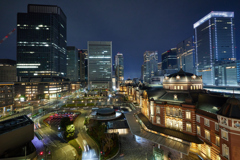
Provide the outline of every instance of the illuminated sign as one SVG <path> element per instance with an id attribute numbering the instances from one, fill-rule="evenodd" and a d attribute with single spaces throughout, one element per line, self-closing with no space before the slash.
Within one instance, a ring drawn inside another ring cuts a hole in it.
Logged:
<path id="1" fill-rule="evenodd" d="M 195 23 L 193 26 L 194 29 L 200 25 L 205 22 L 209 19 L 213 17 L 228 17 L 233 18 L 234 16 L 234 12 L 223 12 L 217 11 L 213 11 L 211 12 L 207 15 Z"/>

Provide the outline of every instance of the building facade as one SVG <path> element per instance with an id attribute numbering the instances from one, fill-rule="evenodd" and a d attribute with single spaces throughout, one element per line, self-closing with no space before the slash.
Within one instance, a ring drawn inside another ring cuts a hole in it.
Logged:
<path id="1" fill-rule="evenodd" d="M 16 71 L 16 61 L 8 59 L 0 59 L 0 82 L 15 82 L 17 80 Z"/>
<path id="2" fill-rule="evenodd" d="M 167 148 L 169 152 L 173 151 L 177 151 L 180 159 L 185 159 L 185 156 L 193 153 L 205 160 L 236 160 L 240 158 L 240 153 L 238 152 L 240 140 L 240 101 L 232 96 L 232 98 L 224 97 L 219 94 L 212 94 L 203 89 L 202 76 L 198 76 L 194 74 L 185 72 L 181 69 L 177 73 L 166 76 L 163 82 L 163 88 L 151 88 L 145 89 L 139 92 L 140 88 L 136 88 L 136 94 L 134 94 L 133 86 L 127 86 L 121 88 L 122 92 L 128 96 L 129 100 L 136 101 L 139 105 L 140 112 L 136 112 L 135 116 L 145 134 L 138 135 L 157 143 L 159 148 L 163 150 Z M 132 127 L 129 121 L 130 128 Z M 134 128 L 132 128 L 133 133 Z"/>
<path id="3" fill-rule="evenodd" d="M 8 112 L 13 111 L 14 100 L 15 92 L 14 87 L 14 83 L 12 82 L 0 82 L 0 117 L 1 117 L 7 114 Z"/>
<path id="4" fill-rule="evenodd" d="M 67 46 L 67 65 L 66 63 L 67 67 L 67 79 L 68 77 L 70 81 L 74 81 L 77 82 L 78 80 L 78 73 L 77 75 L 78 69 L 78 51 L 76 47 L 72 46 Z"/>
<path id="5" fill-rule="evenodd" d="M 236 60 L 235 37 L 235 29 L 234 12 L 224 12 L 212 11 L 193 25 L 195 36 L 195 41 L 196 63 L 196 75 L 203 75 L 203 83 L 206 85 L 214 85 L 218 84 L 218 77 L 215 76 L 214 64 L 219 61 L 223 62 L 234 61 Z"/>
<path id="6" fill-rule="evenodd" d="M 146 51 L 143 56 L 144 58 L 144 63 L 145 67 L 144 70 L 145 68 L 144 75 L 144 80 L 143 78 L 144 82 L 150 83 L 148 82 L 150 82 L 150 78 L 155 75 L 158 69 L 158 52 L 156 51 Z"/>
<path id="7" fill-rule="evenodd" d="M 88 88 L 89 90 L 96 89 L 106 89 L 111 90 L 112 88 L 112 42 L 110 41 L 88 41 Z"/>
<path id="8" fill-rule="evenodd" d="M 188 38 L 177 44 L 177 53 L 178 65 L 178 69 L 182 68 L 185 72 L 195 73 L 195 54 L 194 41 L 194 37 L 192 36 Z"/>
<path id="9" fill-rule="evenodd" d="M 121 53 L 117 53 L 117 55 L 115 55 L 115 67 L 114 65 L 115 69 L 115 73 L 116 83 L 116 88 L 119 88 L 120 84 L 123 83 L 124 79 L 124 61 L 123 54 Z"/>
<path id="10" fill-rule="evenodd" d="M 166 71 L 167 70 L 176 70 L 177 73 L 178 68 L 177 53 L 177 49 L 175 48 L 173 48 L 163 53 L 162 54 L 162 70 Z"/>
<path id="11" fill-rule="evenodd" d="M 60 7 L 51 5 L 38 5 L 28 4 L 28 13 L 18 13 L 17 16 L 17 74 L 20 81 L 27 81 L 28 77 L 41 76 L 58 76 L 65 77 L 67 72 L 66 67 L 66 46 L 67 42 L 66 33 L 67 27 L 66 23 L 67 19 Z"/>
<path id="12" fill-rule="evenodd" d="M 88 54 L 87 49 L 79 49 L 78 52 L 78 65 L 79 63 L 78 67 L 79 65 L 78 70 L 78 81 L 82 83 L 87 83 L 88 65 Z"/>

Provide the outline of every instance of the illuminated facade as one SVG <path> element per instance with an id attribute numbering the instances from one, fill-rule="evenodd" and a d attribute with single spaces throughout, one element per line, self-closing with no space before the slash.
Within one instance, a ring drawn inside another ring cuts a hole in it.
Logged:
<path id="1" fill-rule="evenodd" d="M 178 69 L 182 68 L 185 72 L 195 73 L 195 56 L 194 41 L 194 36 L 190 37 L 177 44 L 177 53 L 178 65 Z"/>
<path id="2" fill-rule="evenodd" d="M 144 82 L 150 83 L 148 82 L 150 82 L 150 78 L 155 75 L 158 69 L 158 52 L 156 51 L 146 51 L 143 56 L 144 58 L 144 66 L 143 70 L 144 68 L 143 75 L 144 73 L 143 78 Z"/>
<path id="3" fill-rule="evenodd" d="M 0 82 L 15 82 L 17 80 L 16 75 L 16 61 L 8 59 L 0 59 Z"/>
<path id="4" fill-rule="evenodd" d="M 165 141 L 159 142 L 158 146 L 164 145 L 163 146 L 176 151 L 175 144 L 180 142 L 182 146 L 177 149 L 180 158 L 182 158 L 182 154 L 188 155 L 190 152 L 198 155 L 205 160 L 235 160 L 239 159 L 240 153 L 236 150 L 239 150 L 240 136 L 240 101 L 235 98 L 227 98 L 217 94 L 213 95 L 208 93 L 202 89 L 202 77 L 180 70 L 180 71 L 165 78 L 163 82 L 163 88 L 149 88 L 143 91 L 141 96 L 140 94 L 141 99 L 136 97 L 137 101 L 136 102 L 140 104 L 141 113 L 137 113 L 136 117 L 145 131 L 150 135 L 153 133 L 160 136 L 156 140 L 165 137 L 169 138 L 166 141 L 171 140 L 171 143 L 165 143 Z M 128 92 L 129 95 L 134 96 L 133 92 Z M 138 92 L 135 96 L 139 96 Z"/>
<path id="5" fill-rule="evenodd" d="M 87 49 L 79 49 L 78 52 L 78 81 L 82 83 L 87 83 L 88 75 L 87 76 L 88 72 L 88 53 Z"/>
<path id="6" fill-rule="evenodd" d="M 196 75 L 203 75 L 203 81 L 204 85 L 215 85 L 219 83 L 218 77 L 215 75 L 214 64 L 220 61 L 224 62 L 236 60 L 235 37 L 235 31 L 234 12 L 224 12 L 212 11 L 193 25 L 195 35 L 195 39 L 196 65 Z"/>
<path id="7" fill-rule="evenodd" d="M 67 65 L 66 63 L 67 67 L 67 79 L 68 77 L 70 81 L 74 81 L 77 82 L 78 80 L 78 73 L 77 75 L 78 67 L 77 69 L 78 65 L 78 49 L 77 51 L 76 47 L 72 46 L 67 46 Z"/>
<path id="8" fill-rule="evenodd" d="M 14 83 L 12 82 L 0 82 L 0 117 L 5 115 L 8 112 L 13 110 L 14 100 L 14 94 L 15 96 L 14 87 Z"/>
<path id="9" fill-rule="evenodd" d="M 115 68 L 116 84 L 116 88 L 119 88 L 120 84 L 123 83 L 124 79 L 124 61 L 123 54 L 121 53 L 117 53 L 117 55 L 115 55 Z"/>
<path id="10" fill-rule="evenodd" d="M 88 41 L 88 86 L 89 90 L 94 89 L 112 89 L 112 42 L 110 41 Z"/>
<path id="11" fill-rule="evenodd" d="M 25 77 L 44 76 L 57 76 L 66 77 L 66 46 L 67 42 L 66 35 L 66 17 L 60 7 L 51 5 L 36 5 L 28 4 L 28 13 L 18 13 L 17 18 L 17 74 L 19 78 L 19 81 L 26 81 Z"/>

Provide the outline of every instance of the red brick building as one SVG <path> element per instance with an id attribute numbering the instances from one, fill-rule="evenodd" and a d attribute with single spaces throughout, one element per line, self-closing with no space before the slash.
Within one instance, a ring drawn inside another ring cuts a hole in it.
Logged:
<path id="1" fill-rule="evenodd" d="M 140 92 L 138 87 L 135 92 L 133 87 L 129 87 L 129 92 L 126 93 L 131 94 L 131 100 L 137 100 L 140 105 L 141 113 L 136 114 L 138 117 L 145 130 L 149 132 L 159 134 L 173 140 L 189 145 L 188 153 L 179 151 L 182 154 L 187 154 L 190 152 L 197 154 L 203 159 L 222 160 L 236 160 L 240 159 L 240 101 L 235 98 L 228 98 L 218 94 L 209 93 L 205 90 L 203 90 L 202 77 L 180 70 L 179 72 L 165 77 L 163 84 L 163 88 L 156 88 L 158 89 L 149 88 Z M 128 87 L 123 89 L 125 93 Z M 139 92 L 143 94 L 134 94 Z M 172 149 L 170 144 L 168 147 Z M 135 96 L 140 96 L 141 98 Z"/>

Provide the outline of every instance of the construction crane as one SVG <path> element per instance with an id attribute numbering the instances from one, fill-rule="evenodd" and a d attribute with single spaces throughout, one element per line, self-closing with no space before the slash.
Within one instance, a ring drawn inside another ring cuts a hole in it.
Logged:
<path id="1" fill-rule="evenodd" d="M 0 42 L 0 44 L 8 38 L 16 29 L 15 28 L 5 36 Z"/>

